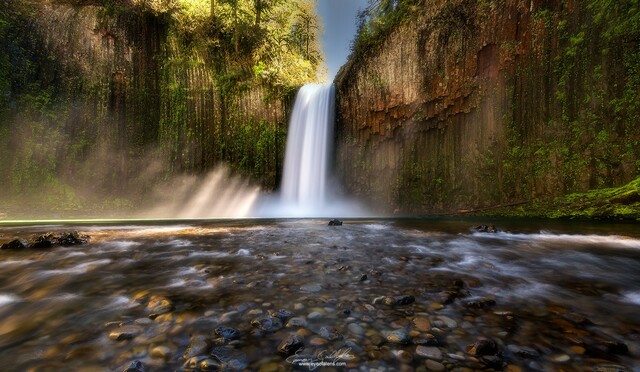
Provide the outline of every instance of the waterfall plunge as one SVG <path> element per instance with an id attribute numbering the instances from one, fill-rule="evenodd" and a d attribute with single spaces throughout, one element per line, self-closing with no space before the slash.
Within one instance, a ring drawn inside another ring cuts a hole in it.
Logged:
<path id="1" fill-rule="evenodd" d="M 297 95 L 291 118 L 288 136 L 282 185 L 282 200 L 285 205 L 294 206 L 303 210 L 316 211 L 326 203 L 329 152 L 332 147 L 331 141 L 333 132 L 334 110 L 334 89 L 332 85 L 305 85 L 300 90 Z"/>

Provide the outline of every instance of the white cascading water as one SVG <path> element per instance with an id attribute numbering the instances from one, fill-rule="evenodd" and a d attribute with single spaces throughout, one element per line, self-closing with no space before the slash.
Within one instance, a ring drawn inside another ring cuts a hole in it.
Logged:
<path id="1" fill-rule="evenodd" d="M 315 215 L 322 214 L 322 209 L 327 201 L 327 184 L 329 168 L 329 153 L 332 147 L 334 112 L 334 85 L 322 85 L 310 84 L 302 87 L 298 92 L 291 116 L 288 133 L 281 193 L 283 206 L 292 213 L 297 214 Z"/>

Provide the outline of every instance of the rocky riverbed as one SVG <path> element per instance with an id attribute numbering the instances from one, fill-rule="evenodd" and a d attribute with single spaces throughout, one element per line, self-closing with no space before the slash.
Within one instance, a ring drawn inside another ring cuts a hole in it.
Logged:
<path id="1" fill-rule="evenodd" d="M 327 226 L 327 221 L 312 220 L 242 221 L 92 225 L 0 226 L 0 243 L 32 239 L 48 232 L 79 230 L 78 236 L 92 236 L 86 245 L 52 247 L 46 250 L 0 250 L 0 364 L 10 371 L 106 370 L 127 371 L 194 371 L 225 370 L 277 371 L 317 369 L 332 370 L 470 371 L 474 370 L 637 371 L 640 365 L 640 240 L 633 225 L 578 226 L 584 233 L 575 235 L 576 226 L 552 231 L 508 225 L 496 233 L 476 232 L 471 222 L 419 220 L 344 221 L 343 226 Z"/>

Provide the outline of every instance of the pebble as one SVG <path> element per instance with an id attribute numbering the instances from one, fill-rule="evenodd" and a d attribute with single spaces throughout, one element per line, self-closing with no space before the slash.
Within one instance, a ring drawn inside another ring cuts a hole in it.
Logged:
<path id="1" fill-rule="evenodd" d="M 328 341 L 323 338 L 319 337 L 313 337 L 310 341 L 309 339 L 309 344 L 312 346 L 320 346 L 324 345 L 328 343 Z"/>
<path id="2" fill-rule="evenodd" d="M 313 284 L 308 284 L 304 285 L 300 288 L 302 291 L 316 293 L 314 292 L 319 292 L 322 290 L 322 286 L 321 285 L 316 283 L 311 283 Z"/>
<path id="3" fill-rule="evenodd" d="M 429 331 L 431 327 L 431 325 L 428 319 L 424 318 L 416 318 L 413 320 L 413 324 L 418 331 L 425 332 Z"/>
<path id="4" fill-rule="evenodd" d="M 435 325 L 440 326 L 444 325 L 448 328 L 452 329 L 457 327 L 457 322 L 451 318 L 446 316 L 438 316 L 437 315 Z"/>
<path id="5" fill-rule="evenodd" d="M 412 362 L 413 358 L 413 356 L 408 351 L 402 350 L 393 350 L 392 353 L 397 359 L 404 363 L 408 363 Z"/>
<path id="6" fill-rule="evenodd" d="M 312 312 L 306 317 L 309 319 L 317 319 L 322 318 L 323 315 L 319 312 Z"/>
<path id="7" fill-rule="evenodd" d="M 348 330 L 353 334 L 357 336 L 361 336 L 364 335 L 365 331 L 361 326 L 355 323 L 350 323 L 348 326 Z"/>
<path id="8" fill-rule="evenodd" d="M 304 309 L 304 305 L 301 303 L 295 303 L 294 306 L 294 310 L 299 311 L 303 309 Z"/>
<path id="9" fill-rule="evenodd" d="M 427 360 L 425 363 L 427 370 L 432 371 L 441 372 L 446 370 L 446 367 L 442 364 L 436 361 L 432 360 Z"/>
<path id="10" fill-rule="evenodd" d="M 443 355 L 440 349 L 436 347 L 430 347 L 420 345 L 416 347 L 416 354 L 429 359 L 436 360 L 442 360 Z"/>
<path id="11" fill-rule="evenodd" d="M 550 360 L 556 363 L 563 363 L 567 362 L 571 359 L 569 355 L 565 354 L 559 354 L 551 357 Z"/>
<path id="12" fill-rule="evenodd" d="M 162 359 L 169 359 L 171 355 L 171 350 L 169 347 L 163 346 L 157 346 L 153 348 L 152 347 L 150 354 L 151 358 Z"/>
<path id="13" fill-rule="evenodd" d="M 203 335 L 195 335 L 190 338 L 189 344 L 183 354 L 183 359 L 189 359 L 195 356 L 206 354 L 208 352 L 210 345 L 209 341 L 207 337 Z"/>
<path id="14" fill-rule="evenodd" d="M 291 334 L 284 339 L 278 346 L 278 352 L 282 355 L 286 357 L 293 355 L 296 351 L 300 349 L 304 346 L 303 343 L 302 337 L 296 334 Z"/>
<path id="15" fill-rule="evenodd" d="M 581 355 L 585 353 L 586 349 L 585 348 L 580 346 L 575 345 L 570 347 L 571 352 L 572 352 L 575 354 Z"/>
<path id="16" fill-rule="evenodd" d="M 400 330 L 395 330 L 387 333 L 386 336 L 387 341 L 394 343 L 403 344 L 408 344 L 410 340 L 409 333 L 404 329 L 398 329 Z"/>
<path id="17" fill-rule="evenodd" d="M 118 341 L 130 340 L 134 338 L 141 333 L 142 329 L 138 327 L 132 326 L 123 326 L 119 328 L 114 330 L 109 333 L 109 338 L 113 340 Z"/>

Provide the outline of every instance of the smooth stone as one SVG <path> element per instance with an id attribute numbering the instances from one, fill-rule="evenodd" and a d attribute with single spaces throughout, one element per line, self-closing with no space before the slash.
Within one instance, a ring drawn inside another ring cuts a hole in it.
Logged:
<path id="1" fill-rule="evenodd" d="M 142 330 L 141 328 L 133 326 L 123 326 L 114 330 L 109 333 L 109 338 L 116 341 L 130 340 L 134 338 L 140 334 Z"/>
<path id="2" fill-rule="evenodd" d="M 156 346 L 151 350 L 150 354 L 151 358 L 162 359 L 169 359 L 172 353 L 170 348 L 165 346 Z"/>
<path id="3" fill-rule="evenodd" d="M 307 322 L 304 318 L 300 317 L 296 317 L 289 319 L 289 320 L 286 325 L 287 328 L 296 327 L 305 327 L 307 326 Z"/>
<path id="4" fill-rule="evenodd" d="M 195 335 L 190 338 L 189 344 L 183 354 L 183 358 L 187 360 L 193 357 L 201 355 L 207 354 L 210 347 L 209 341 L 207 337 L 203 335 Z"/>
<path id="5" fill-rule="evenodd" d="M 304 309 L 304 305 L 301 303 L 295 303 L 294 306 L 294 310 L 298 311 Z"/>
<path id="6" fill-rule="evenodd" d="M 336 340 L 338 339 L 342 339 L 343 337 L 337 329 L 333 327 L 323 326 L 325 327 L 321 327 L 318 333 L 320 336 L 330 341 Z"/>
<path id="7" fill-rule="evenodd" d="M 211 358 L 208 358 L 201 360 L 199 364 L 198 363 L 199 369 L 199 370 L 204 371 L 214 371 L 223 370 L 225 369 L 225 365 L 219 361 L 215 360 Z"/>
<path id="8" fill-rule="evenodd" d="M 426 368 L 430 371 L 432 371 L 441 372 L 446 370 L 446 367 L 442 364 L 436 361 L 432 360 L 427 360 L 425 363 Z"/>
<path id="9" fill-rule="evenodd" d="M 524 347 L 515 345 L 509 345 L 508 344 L 507 349 L 518 356 L 522 358 L 535 359 L 540 357 L 540 356 L 539 352 L 534 349 L 528 347 Z"/>
<path id="10" fill-rule="evenodd" d="M 321 285 L 316 283 L 311 283 L 313 284 L 308 284 L 304 285 L 300 288 L 302 291 L 311 292 L 319 292 L 322 290 L 322 286 Z"/>
<path id="11" fill-rule="evenodd" d="M 235 340 L 239 338 L 240 336 L 240 331 L 234 328 L 225 326 L 219 326 L 214 331 L 216 335 L 226 340 Z"/>
<path id="12" fill-rule="evenodd" d="M 449 317 L 445 316 L 438 316 L 436 319 L 446 326 L 448 328 L 453 329 L 451 328 L 456 328 L 458 323 L 456 321 Z"/>
<path id="13" fill-rule="evenodd" d="M 585 353 L 586 349 L 583 347 L 574 345 L 570 347 L 571 352 L 572 352 L 575 354 L 581 355 Z"/>
<path id="14" fill-rule="evenodd" d="M 394 343 L 403 344 L 408 344 L 410 340 L 409 333 L 404 329 L 398 329 L 400 330 L 395 330 L 387 333 L 386 337 L 387 341 Z"/>
<path id="15" fill-rule="evenodd" d="M 400 295 L 402 296 L 386 297 L 384 298 L 383 302 L 385 305 L 392 306 L 396 306 L 407 305 L 415 302 L 415 297 L 410 295 Z"/>
<path id="16" fill-rule="evenodd" d="M 147 309 L 150 311 L 149 318 L 154 320 L 158 316 L 172 311 L 174 308 L 173 303 L 167 298 L 163 296 L 152 295 L 147 305 Z"/>
<path id="17" fill-rule="evenodd" d="M 416 347 L 416 354 L 429 359 L 438 360 L 442 360 L 443 355 L 440 349 L 436 347 L 430 347 L 420 345 Z"/>
<path id="18" fill-rule="evenodd" d="M 309 319 L 317 319 L 322 318 L 323 315 L 319 312 L 312 312 L 306 317 Z"/>
<path id="19" fill-rule="evenodd" d="M 315 337 L 308 341 L 311 346 L 320 346 L 325 345 L 329 342 L 323 338 L 319 337 Z"/>
<path id="20" fill-rule="evenodd" d="M 296 334 L 292 334 L 283 339 L 278 346 L 278 352 L 283 355 L 287 357 L 294 354 L 295 352 L 304 347 L 303 341 L 302 337 Z"/>
<path id="21" fill-rule="evenodd" d="M 364 335 L 365 331 L 361 326 L 355 323 L 350 323 L 348 326 L 348 330 L 353 334 L 357 336 L 361 336 Z"/>
<path id="22" fill-rule="evenodd" d="M 563 354 L 558 354 L 560 355 L 555 355 L 550 358 L 550 360 L 556 363 L 563 363 L 567 362 L 571 359 L 569 355 Z"/>
<path id="23" fill-rule="evenodd" d="M 431 325 L 428 319 L 424 318 L 416 318 L 412 321 L 415 327 L 418 331 L 424 332 L 428 332 L 430 330 L 431 326 Z"/>
<path id="24" fill-rule="evenodd" d="M 408 351 L 402 350 L 393 350 L 392 352 L 397 359 L 404 363 L 409 363 L 413 360 L 413 356 Z"/>

